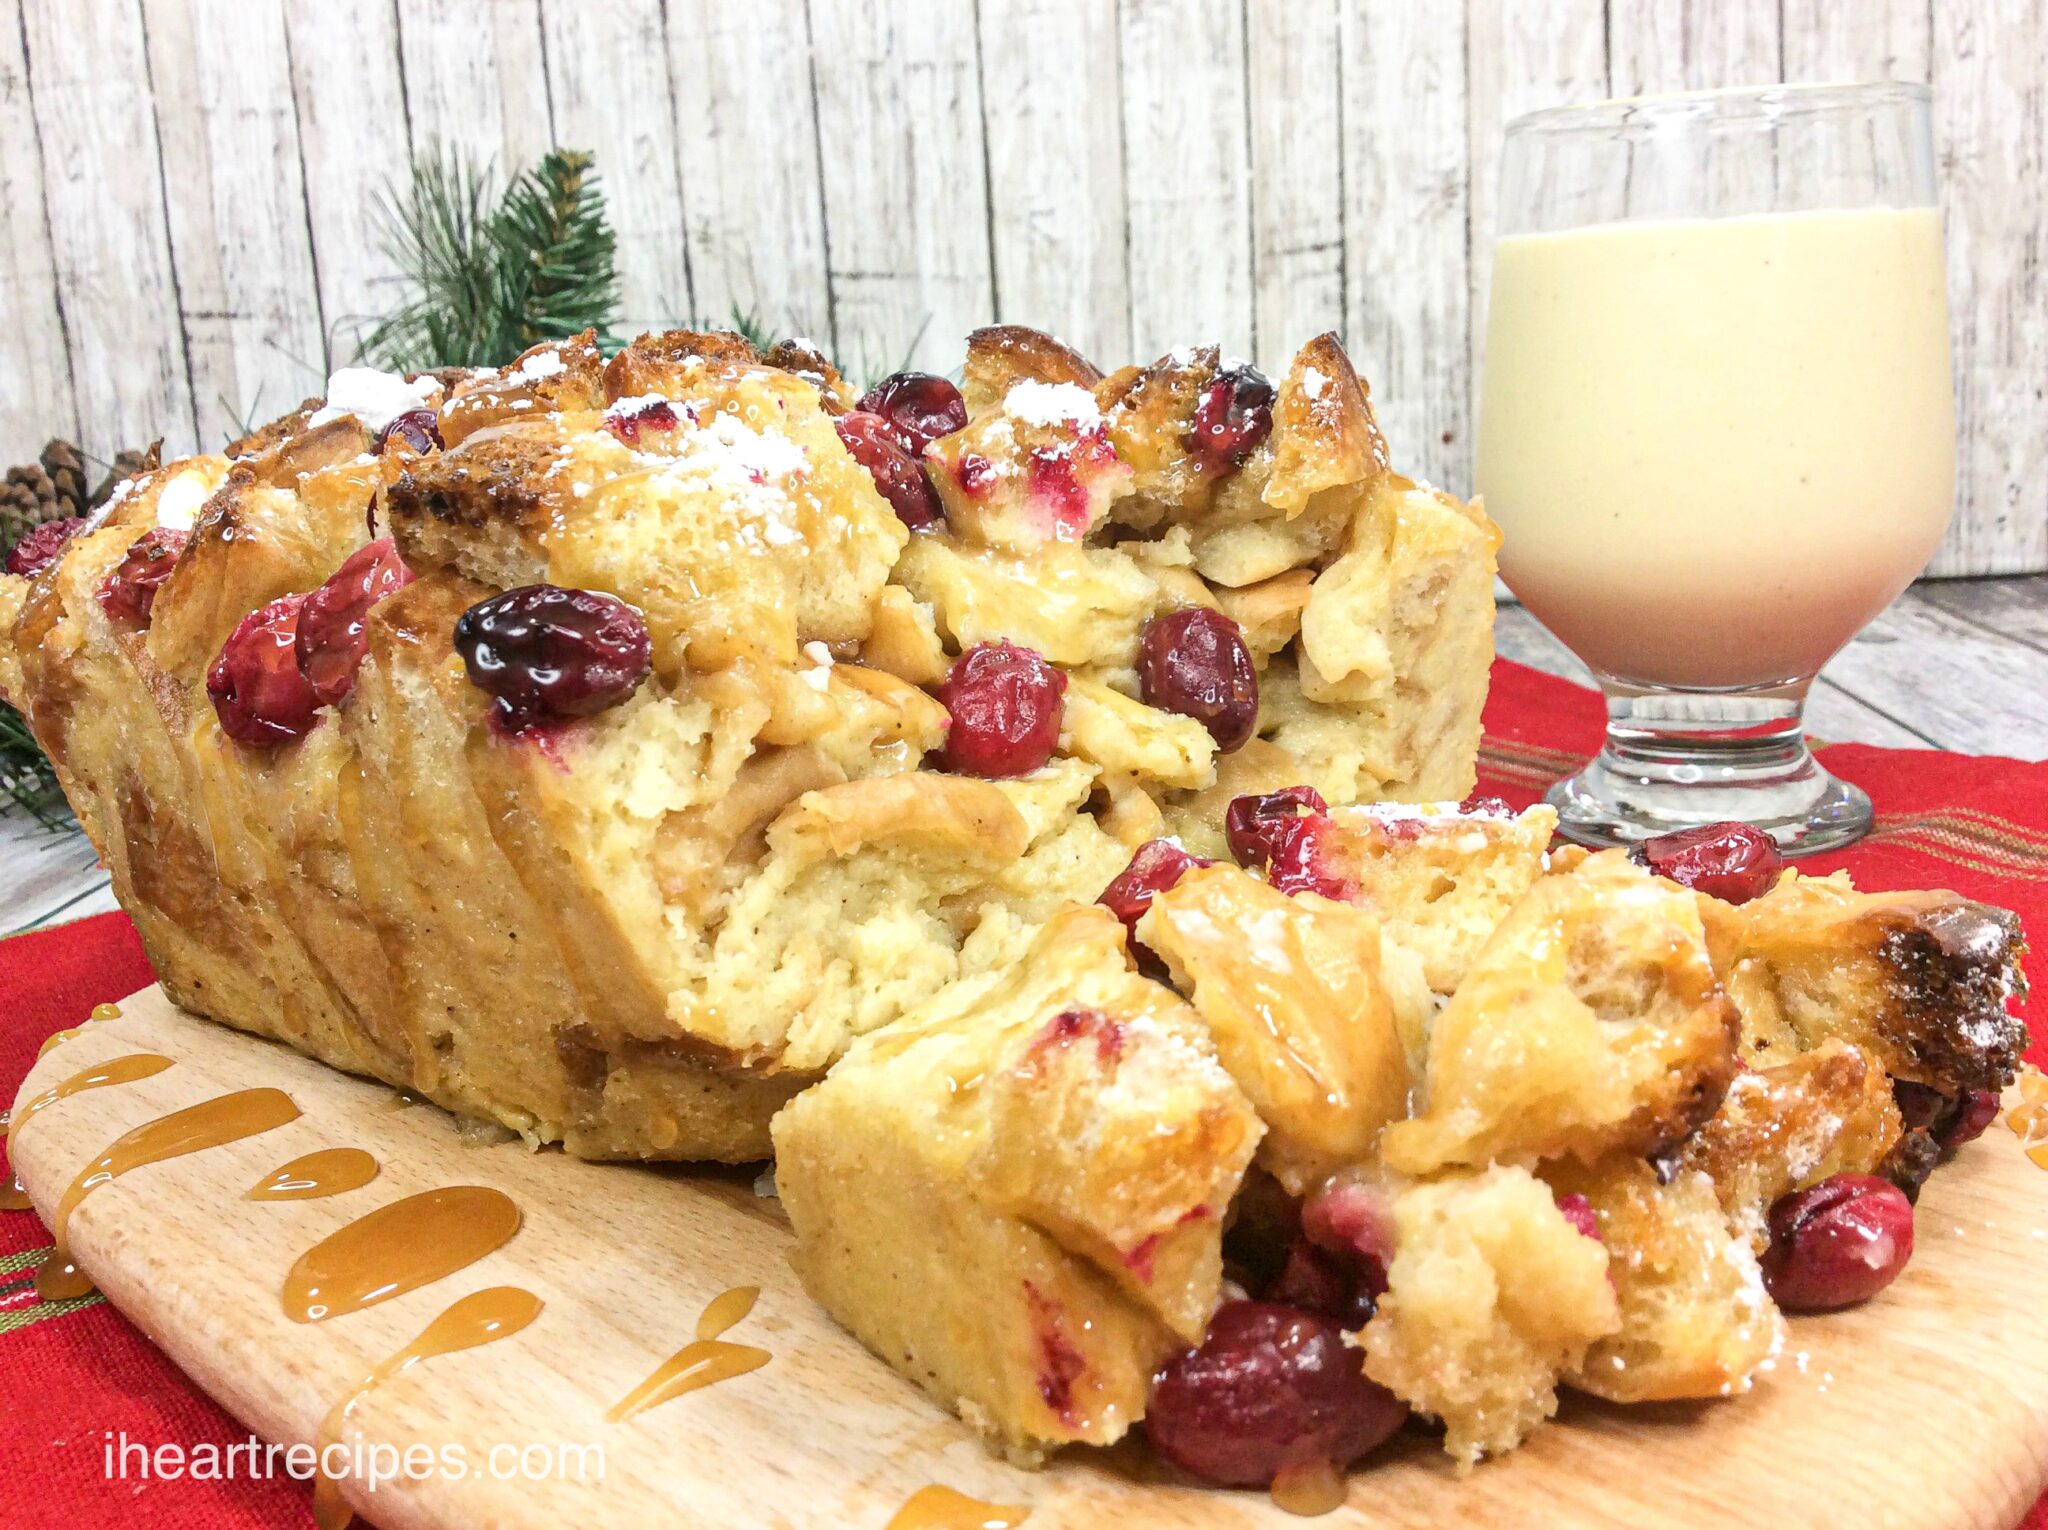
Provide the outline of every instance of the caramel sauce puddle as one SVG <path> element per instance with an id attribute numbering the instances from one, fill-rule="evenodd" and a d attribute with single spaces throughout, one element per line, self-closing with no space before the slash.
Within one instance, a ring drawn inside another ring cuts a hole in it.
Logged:
<path id="1" fill-rule="evenodd" d="M 344 1147 L 321 1150 L 296 1158 L 272 1171 L 245 1192 L 244 1198 L 253 1201 L 289 1201 L 323 1198 L 348 1192 L 372 1182 L 381 1170 L 374 1156 L 360 1149 Z"/>
<path id="2" fill-rule="evenodd" d="M 92 1290 L 91 1280 L 71 1261 L 68 1246 L 68 1223 L 77 1206 L 91 1191 L 135 1169 L 260 1134 L 298 1119 L 300 1111 L 287 1094 L 274 1088 L 258 1088 L 229 1093 L 159 1118 L 125 1133 L 77 1175 L 58 1204 L 52 1229 L 54 1246 L 36 1274 L 38 1296 L 47 1301 L 83 1296 Z"/>
<path id="3" fill-rule="evenodd" d="M 749 1314 L 759 1294 L 758 1286 L 728 1289 L 709 1303 L 697 1322 L 694 1340 L 671 1356 L 606 1414 L 606 1422 L 619 1423 L 684 1394 L 749 1373 L 767 1364 L 772 1357 L 768 1350 L 724 1341 L 721 1336 Z"/>
<path id="4" fill-rule="evenodd" d="M 530 1324 L 542 1310 L 543 1301 L 531 1292 L 515 1287 L 493 1287 L 465 1296 L 445 1309 L 411 1342 L 372 1368 L 350 1394 L 334 1405 L 321 1424 L 315 1441 L 316 1455 L 324 1460 L 327 1446 L 337 1442 L 351 1412 L 375 1390 L 425 1360 L 478 1347 L 512 1336 Z M 313 1515 L 320 1530 L 344 1530 L 355 1516 L 341 1497 L 338 1482 L 322 1470 L 314 1486 Z"/>
<path id="5" fill-rule="evenodd" d="M 921 1489 L 909 1498 L 889 1523 L 885 1530 L 1012 1530 L 1029 1516 L 1029 1509 L 1020 1506 L 992 1504 L 969 1497 L 943 1485 L 934 1484 Z"/>
<path id="6" fill-rule="evenodd" d="M 288 1315 L 296 1322 L 317 1322 L 358 1311 L 455 1273 L 505 1245 L 518 1230 L 522 1213 L 503 1191 L 466 1184 L 429 1190 L 385 1205 L 350 1222 L 301 1255 L 286 1276 L 281 1299 Z"/>

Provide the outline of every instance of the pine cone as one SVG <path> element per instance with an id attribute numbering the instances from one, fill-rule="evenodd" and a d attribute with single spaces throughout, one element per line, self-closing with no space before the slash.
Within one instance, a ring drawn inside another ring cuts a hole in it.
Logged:
<path id="1" fill-rule="evenodd" d="M 40 465 L 52 483 L 57 498 L 64 507 L 56 513 L 66 517 L 83 515 L 89 507 L 88 484 L 84 460 L 76 446 L 59 438 L 47 442 L 40 456 Z"/>
<path id="2" fill-rule="evenodd" d="M 40 464 L 27 464 L 7 470 L 4 486 L 0 486 L 0 548 L 10 548 L 38 524 L 70 513 L 60 506 L 55 484 Z"/>
<path id="3" fill-rule="evenodd" d="M 119 484 L 136 475 L 153 470 L 160 465 L 161 439 L 145 451 L 129 449 L 117 453 L 110 472 L 91 493 L 88 503 L 89 509 L 97 509 L 109 499 Z"/>

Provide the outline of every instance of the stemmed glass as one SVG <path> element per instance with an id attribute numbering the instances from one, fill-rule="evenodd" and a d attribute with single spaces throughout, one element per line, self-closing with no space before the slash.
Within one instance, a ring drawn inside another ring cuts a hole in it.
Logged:
<path id="1" fill-rule="evenodd" d="M 1804 741 L 1801 709 L 1820 667 L 1914 579 L 1938 545 L 1953 509 L 1954 425 L 1941 227 L 1926 87 L 1889 83 L 1710 92 L 1545 110 L 1506 129 L 1479 428 L 1479 489 L 1505 534 L 1500 570 L 1519 599 L 1596 673 L 1608 706 L 1607 741 L 1586 769 L 1550 790 L 1565 833 L 1586 843 L 1621 844 L 1703 822 L 1740 818 L 1767 829 L 1790 854 L 1853 841 L 1871 821 L 1868 797 L 1820 767 Z"/>

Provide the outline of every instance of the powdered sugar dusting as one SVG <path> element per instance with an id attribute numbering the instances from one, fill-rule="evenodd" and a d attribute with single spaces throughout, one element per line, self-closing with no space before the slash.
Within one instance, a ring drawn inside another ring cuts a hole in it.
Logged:
<path id="1" fill-rule="evenodd" d="M 1099 426 L 1103 423 L 1093 396 L 1088 390 L 1072 383 L 1050 384 L 1028 379 L 1013 385 L 1004 398 L 1003 409 L 1006 414 L 1025 423 L 1042 427 L 1071 423 L 1085 428 Z"/>
<path id="2" fill-rule="evenodd" d="M 368 431 L 380 431 L 399 415 L 416 410 L 436 408 L 442 392 L 439 380 L 425 375 L 410 381 L 401 375 L 370 367 L 344 367 L 334 372 L 328 380 L 325 404 L 306 419 L 308 429 L 352 414 Z"/>

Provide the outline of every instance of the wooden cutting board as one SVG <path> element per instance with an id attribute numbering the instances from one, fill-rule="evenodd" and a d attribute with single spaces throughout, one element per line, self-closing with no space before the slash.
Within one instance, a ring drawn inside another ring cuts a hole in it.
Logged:
<path id="1" fill-rule="evenodd" d="M 1300 1523 L 1263 1497 L 1170 1483 L 1137 1449 L 1070 1453 L 1042 1472 L 1017 1471 L 988 1456 L 967 1430 L 863 1350 L 804 1295 L 785 1259 L 790 1237 L 776 1202 L 755 1193 L 752 1174 L 591 1165 L 514 1144 L 474 1145 L 433 1106 L 399 1107 L 391 1090 L 341 1076 L 280 1047 L 183 1016 L 152 988 L 44 1055 L 16 1102 L 123 1054 L 159 1053 L 173 1064 L 142 1080 L 75 1093 L 27 1120 L 14 1137 L 11 1159 L 47 1222 L 71 1180 L 131 1128 L 235 1090 L 282 1089 L 301 1114 L 261 1134 L 136 1169 L 88 1193 L 70 1222 L 76 1259 L 112 1300 L 217 1399 L 268 1441 L 310 1443 L 333 1405 L 461 1297 L 510 1285 L 540 1298 L 538 1317 L 496 1342 L 428 1359 L 367 1394 L 341 1438 L 464 1450 L 472 1471 L 342 1491 L 385 1530 L 825 1526 L 882 1529 L 912 1494 L 932 1483 L 1030 1511 L 1028 1530 L 1081 1526 L 1225 1527 Z M 1576 1399 L 1526 1447 L 1461 1479 L 1429 1439 L 1403 1436 L 1351 1480 L 1347 1508 L 1325 1522 L 1420 1527 L 1853 1527 L 1857 1530 L 2010 1530 L 2048 1480 L 2048 1177 L 2000 1124 L 1931 1184 L 1919 1207 L 1917 1257 L 1898 1284 L 1866 1310 L 1794 1321 L 1785 1355 L 1749 1396 L 1717 1404 L 1620 1409 Z M 518 1206 L 519 1231 L 492 1254 L 406 1294 L 323 1322 L 294 1322 L 280 1300 L 288 1272 L 309 1248 L 363 1214 L 418 1193 L 455 1185 L 491 1187 Z M 693 1335 L 709 1302 L 742 1286 L 759 1286 L 759 1302 L 723 1339 L 770 1355 L 764 1365 L 612 1424 L 605 1415 Z M 325 1199 L 253 1201 L 244 1192 L 287 1160 L 338 1146 L 367 1150 L 382 1166 L 374 1181 Z M 491 1446 L 601 1445 L 602 1481 L 585 1464 L 539 1481 L 491 1478 Z"/>

